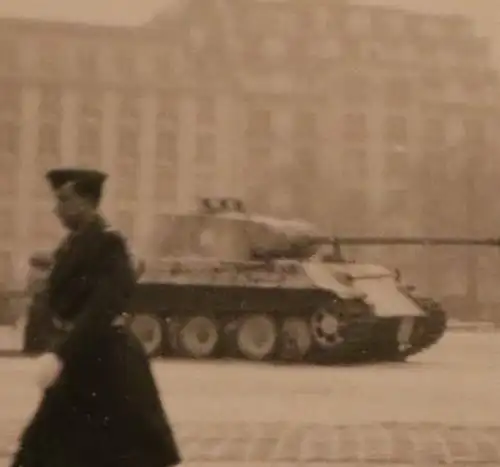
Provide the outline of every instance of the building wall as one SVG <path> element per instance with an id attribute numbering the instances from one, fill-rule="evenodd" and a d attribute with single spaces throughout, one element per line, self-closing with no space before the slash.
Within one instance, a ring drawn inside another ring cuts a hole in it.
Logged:
<path id="1" fill-rule="evenodd" d="M 19 282 L 24 278 L 26 259 L 32 250 L 55 244 L 61 232 L 51 213 L 51 199 L 42 176 L 47 169 L 58 164 L 100 167 L 111 174 L 104 210 L 113 223 L 125 231 L 138 251 L 147 254 L 157 217 L 168 211 L 194 209 L 198 196 L 241 196 L 252 211 L 310 219 L 338 235 L 494 235 L 500 226 L 496 208 L 485 214 L 484 206 L 493 195 L 499 168 L 495 158 L 498 90 L 496 75 L 490 66 L 487 42 L 475 35 L 467 21 L 459 17 L 429 17 L 392 9 L 354 7 L 345 2 L 319 1 L 313 6 L 301 1 L 274 2 L 206 1 L 202 7 L 188 0 L 176 16 L 160 17 L 139 29 L 122 29 L 6 20 L 0 35 L 0 126 L 0 214 L 2 221 L 0 231 L 0 280 Z M 455 249 L 423 255 L 421 249 L 364 250 L 363 257 L 403 264 L 425 287 L 463 292 L 463 276 L 449 279 L 458 258 L 463 266 L 467 259 Z M 474 268 L 492 272 L 491 260 L 482 258 Z M 474 190 L 463 189 L 474 180 Z"/>

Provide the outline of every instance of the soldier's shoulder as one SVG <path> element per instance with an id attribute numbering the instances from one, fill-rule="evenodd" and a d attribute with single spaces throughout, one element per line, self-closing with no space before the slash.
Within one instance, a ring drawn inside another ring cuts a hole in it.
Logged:
<path id="1" fill-rule="evenodd" d="M 123 245 L 127 245 L 127 239 L 125 235 L 118 229 L 111 226 L 106 226 L 102 232 L 104 239 L 107 243 L 112 244 L 118 245 L 119 244 Z"/>
<path id="2" fill-rule="evenodd" d="M 109 238 L 116 237 L 124 238 L 124 234 L 117 228 L 113 226 L 109 225 L 108 225 L 103 228 L 102 233 Z"/>

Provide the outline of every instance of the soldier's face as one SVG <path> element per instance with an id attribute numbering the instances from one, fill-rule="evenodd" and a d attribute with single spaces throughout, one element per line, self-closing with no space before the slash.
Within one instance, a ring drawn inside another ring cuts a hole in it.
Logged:
<path id="1" fill-rule="evenodd" d="M 77 229 L 81 222 L 82 218 L 89 209 L 88 202 L 76 193 L 72 183 L 68 183 L 59 189 L 56 194 L 56 200 L 55 213 L 65 227 L 71 230 Z"/>

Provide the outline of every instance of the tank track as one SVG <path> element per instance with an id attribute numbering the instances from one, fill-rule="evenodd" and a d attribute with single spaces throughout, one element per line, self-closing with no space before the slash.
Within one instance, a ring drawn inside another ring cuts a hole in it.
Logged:
<path id="1" fill-rule="evenodd" d="M 229 359 L 270 362 L 288 364 L 312 364 L 329 365 L 349 363 L 364 363 L 390 361 L 402 361 L 425 350 L 439 342 L 446 330 L 446 315 L 438 303 L 430 299 L 416 299 L 417 303 L 426 313 L 425 317 L 417 318 L 407 348 L 400 349 L 396 338 L 401 318 L 391 318 L 385 319 L 361 313 L 358 317 L 350 310 L 350 318 L 336 334 L 337 343 L 333 338 L 333 332 L 322 337 L 318 331 L 314 332 L 309 313 L 282 316 L 274 316 L 264 313 L 253 313 L 255 318 L 272 323 L 275 328 L 276 338 L 267 351 L 246 354 L 237 346 L 237 331 L 244 317 L 235 315 L 216 320 L 208 315 L 192 316 L 169 315 L 161 317 L 157 314 L 147 315 L 160 333 L 161 345 L 149 352 L 150 356 L 168 359 Z M 60 331 L 50 326 L 50 320 L 42 318 L 43 296 L 32 302 L 32 316 L 26 325 L 23 354 L 39 354 L 46 350 L 54 340 L 60 338 Z M 188 323 L 193 322 L 195 317 L 205 328 L 215 322 L 219 338 L 216 346 L 208 349 L 199 343 L 198 349 L 184 345 L 181 336 Z M 291 338 L 284 330 L 284 323 L 291 318 L 306 326 L 309 334 L 304 340 L 311 340 L 306 351 L 299 349 L 298 339 Z M 144 343 L 147 339 L 139 337 Z"/>
<path id="2" fill-rule="evenodd" d="M 443 337 L 447 328 L 447 316 L 445 312 L 442 308 L 439 303 L 429 298 L 417 298 L 415 299 L 422 309 L 426 311 L 427 315 L 420 325 L 421 325 L 420 331 L 414 336 L 414 345 L 408 353 L 408 356 L 414 355 L 428 349 L 438 343 Z"/>
<path id="3" fill-rule="evenodd" d="M 369 361 L 379 362 L 388 361 L 404 361 L 408 358 L 425 351 L 440 341 L 446 332 L 447 326 L 447 319 L 446 314 L 439 304 L 431 299 L 423 298 L 414 299 L 425 312 L 425 316 L 415 318 L 414 328 L 409 339 L 409 345 L 401 350 L 395 337 L 397 334 L 397 328 L 400 322 L 400 318 L 391 318 L 378 320 L 374 327 L 370 343 L 366 354 L 370 356 Z"/>

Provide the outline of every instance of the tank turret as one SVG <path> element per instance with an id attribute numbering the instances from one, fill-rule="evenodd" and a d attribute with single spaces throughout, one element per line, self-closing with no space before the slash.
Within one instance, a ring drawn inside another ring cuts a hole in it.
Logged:
<path id="1" fill-rule="evenodd" d="M 150 256 L 191 256 L 214 257 L 230 260 L 261 260 L 265 261 L 283 259 L 304 259 L 312 257 L 328 240 L 327 236 L 311 223 L 298 219 L 284 219 L 248 214 L 242 201 L 230 198 L 212 199 L 205 198 L 200 201 L 199 209 L 195 212 L 187 214 L 173 214 L 165 217 L 163 223 L 157 226 L 155 238 L 151 244 L 159 245 L 159 250 L 154 250 Z"/>

